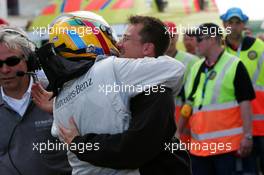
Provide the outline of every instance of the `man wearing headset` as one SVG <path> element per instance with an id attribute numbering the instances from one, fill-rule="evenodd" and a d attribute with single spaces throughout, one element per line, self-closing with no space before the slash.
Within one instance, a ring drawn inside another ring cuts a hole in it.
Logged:
<path id="1" fill-rule="evenodd" d="M 0 173 L 7 175 L 33 175 L 37 174 L 42 175 L 54 175 L 69 174 L 71 170 L 66 158 L 66 152 L 60 151 L 44 151 L 40 154 L 39 146 L 38 144 L 47 142 L 48 139 L 50 143 L 56 142 L 52 136 L 51 137 L 50 131 L 53 119 L 51 115 L 37 107 L 31 100 L 31 87 L 33 83 L 33 78 L 29 75 L 22 75 L 29 71 L 34 71 L 38 68 L 35 62 L 33 54 L 35 47 L 33 43 L 29 41 L 26 35 L 21 29 L 9 26 L 0 26 L 0 86 L 1 91 L 0 95 Z"/>
<path id="2" fill-rule="evenodd" d="M 87 14 L 76 13 L 69 16 L 58 17 L 53 26 L 53 30 L 69 25 L 91 27 L 93 31 L 100 31 L 95 33 L 85 35 L 81 40 L 76 40 L 81 34 L 73 36 L 69 34 L 63 37 L 58 35 L 51 36 L 50 40 L 55 46 L 54 50 L 57 50 L 57 60 L 65 63 L 74 59 L 82 53 L 88 68 L 89 59 L 96 58 L 95 63 L 82 75 L 78 75 L 74 81 L 67 82 L 62 86 L 62 90 L 55 99 L 53 113 L 55 117 L 55 126 L 59 126 L 60 130 L 54 130 L 64 141 L 68 142 L 62 134 L 65 128 L 71 128 L 71 124 L 75 125 L 70 116 L 73 116 L 80 134 L 86 136 L 76 138 L 74 145 L 87 143 L 94 147 L 81 153 L 80 150 L 72 149 L 68 156 L 73 169 L 73 174 L 132 174 L 136 175 L 143 174 L 172 174 L 169 169 L 188 171 L 188 167 L 168 152 L 164 151 L 166 141 L 170 141 L 175 131 L 174 117 L 174 107 L 172 93 L 168 87 L 177 92 L 181 86 L 181 79 L 183 75 L 182 64 L 167 56 L 161 56 L 167 48 L 169 43 L 169 36 L 166 32 L 164 24 L 159 20 L 149 17 L 134 16 L 130 18 L 130 24 L 122 40 L 119 45 L 122 57 L 139 58 L 142 59 L 132 59 L 111 57 L 98 60 L 97 55 L 111 55 L 113 50 L 117 52 L 109 25 L 96 14 Z M 122 88 L 126 85 L 134 87 L 149 85 L 153 87 L 157 85 L 155 90 L 148 95 L 142 91 L 120 90 L 106 94 L 98 89 L 98 85 L 111 85 L 116 84 Z M 49 55 L 41 59 L 48 77 L 55 58 Z M 81 42 L 85 42 L 84 46 L 90 49 L 77 49 L 72 47 L 71 42 L 81 47 Z M 45 66 L 45 59 L 51 64 Z M 36 93 L 36 103 L 40 102 Z M 47 53 L 45 49 L 40 55 Z M 159 47 L 156 43 L 163 43 Z M 100 46 L 95 42 L 99 40 Z"/>

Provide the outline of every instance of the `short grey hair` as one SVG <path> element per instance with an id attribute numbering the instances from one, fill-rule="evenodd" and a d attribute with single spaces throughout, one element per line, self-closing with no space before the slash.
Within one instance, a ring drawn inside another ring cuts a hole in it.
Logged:
<path id="1" fill-rule="evenodd" d="M 25 60 L 28 60 L 29 55 L 33 52 L 34 52 L 36 48 L 34 43 L 31 41 L 29 39 L 27 35 L 22 29 L 17 27 L 4 25 L 0 25 L 0 44 L 4 44 L 8 49 L 13 50 L 21 51 L 23 53 Z"/>

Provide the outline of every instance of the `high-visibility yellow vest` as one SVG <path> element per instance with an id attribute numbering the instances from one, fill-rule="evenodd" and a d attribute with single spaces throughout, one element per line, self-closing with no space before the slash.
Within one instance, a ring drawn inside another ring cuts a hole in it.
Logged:
<path id="1" fill-rule="evenodd" d="M 186 81 L 186 77 L 187 77 L 190 71 L 190 70 L 194 63 L 198 61 L 199 59 L 197 56 L 190 54 L 186 52 L 180 51 L 178 51 L 175 57 L 175 59 L 183 63 L 186 69 L 185 71 L 184 78 L 184 82 Z M 181 108 L 183 104 L 182 100 L 180 97 L 176 97 L 175 100 L 175 119 L 176 123 L 179 121 L 180 113 Z M 183 132 L 180 138 L 182 142 L 187 143 L 190 141 L 190 131 L 188 126 L 182 130 L 184 131 Z"/>
<path id="2" fill-rule="evenodd" d="M 247 50 L 241 50 L 239 57 L 244 64 L 250 76 L 256 95 L 256 99 L 255 99 L 251 102 L 253 115 L 253 135 L 256 136 L 264 136 L 264 44 L 261 40 L 257 39 L 256 39 L 252 46 Z M 226 50 L 230 53 L 237 56 L 237 52 L 226 46 Z"/>
<path id="3" fill-rule="evenodd" d="M 243 133 L 242 122 L 239 105 L 236 100 L 235 93 L 234 80 L 239 59 L 226 52 L 224 52 L 212 70 L 210 70 L 206 73 L 202 72 L 200 75 L 200 79 L 198 84 L 197 89 L 193 95 L 193 115 L 191 116 L 189 121 L 191 130 L 191 142 L 190 153 L 199 156 L 205 156 L 221 154 L 234 151 L 239 149 Z M 191 70 L 190 74 L 187 79 L 185 86 L 187 97 L 189 96 L 193 88 L 195 78 L 204 60 L 201 60 L 196 63 Z M 216 147 L 217 149 L 211 148 Z"/>

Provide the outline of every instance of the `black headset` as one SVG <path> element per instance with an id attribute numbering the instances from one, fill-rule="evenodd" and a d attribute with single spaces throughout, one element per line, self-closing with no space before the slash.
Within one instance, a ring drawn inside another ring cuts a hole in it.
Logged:
<path id="1" fill-rule="evenodd" d="M 30 52 L 32 53 L 29 53 L 27 62 L 28 72 L 36 72 L 34 71 L 39 70 L 41 69 L 40 65 L 39 60 L 35 52 Z"/>

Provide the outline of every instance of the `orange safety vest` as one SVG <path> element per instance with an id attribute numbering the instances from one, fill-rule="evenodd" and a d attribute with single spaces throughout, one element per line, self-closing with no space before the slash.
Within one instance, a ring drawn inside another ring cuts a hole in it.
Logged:
<path id="1" fill-rule="evenodd" d="M 243 130 L 239 104 L 237 102 L 235 96 L 234 80 L 237 66 L 239 62 L 239 59 L 225 52 L 224 52 L 212 70 L 211 70 L 206 73 L 202 72 L 200 75 L 200 80 L 193 96 L 193 115 L 191 116 L 189 121 L 191 130 L 191 142 L 189 146 L 190 152 L 191 154 L 199 156 L 207 156 L 221 154 L 234 151 L 239 149 L 241 140 L 243 135 Z M 202 60 L 195 64 L 186 83 L 187 94 L 191 92 L 194 80 L 197 75 L 198 71 L 204 60 Z"/>
<path id="2" fill-rule="evenodd" d="M 256 94 L 256 98 L 252 101 L 251 101 L 253 116 L 253 136 L 264 136 L 264 44 L 261 40 L 257 39 L 256 39 L 252 46 L 248 49 L 247 50 L 235 51 L 228 47 L 226 47 L 226 51 L 234 55 L 240 56 L 239 57 L 244 64 L 250 76 Z"/>

